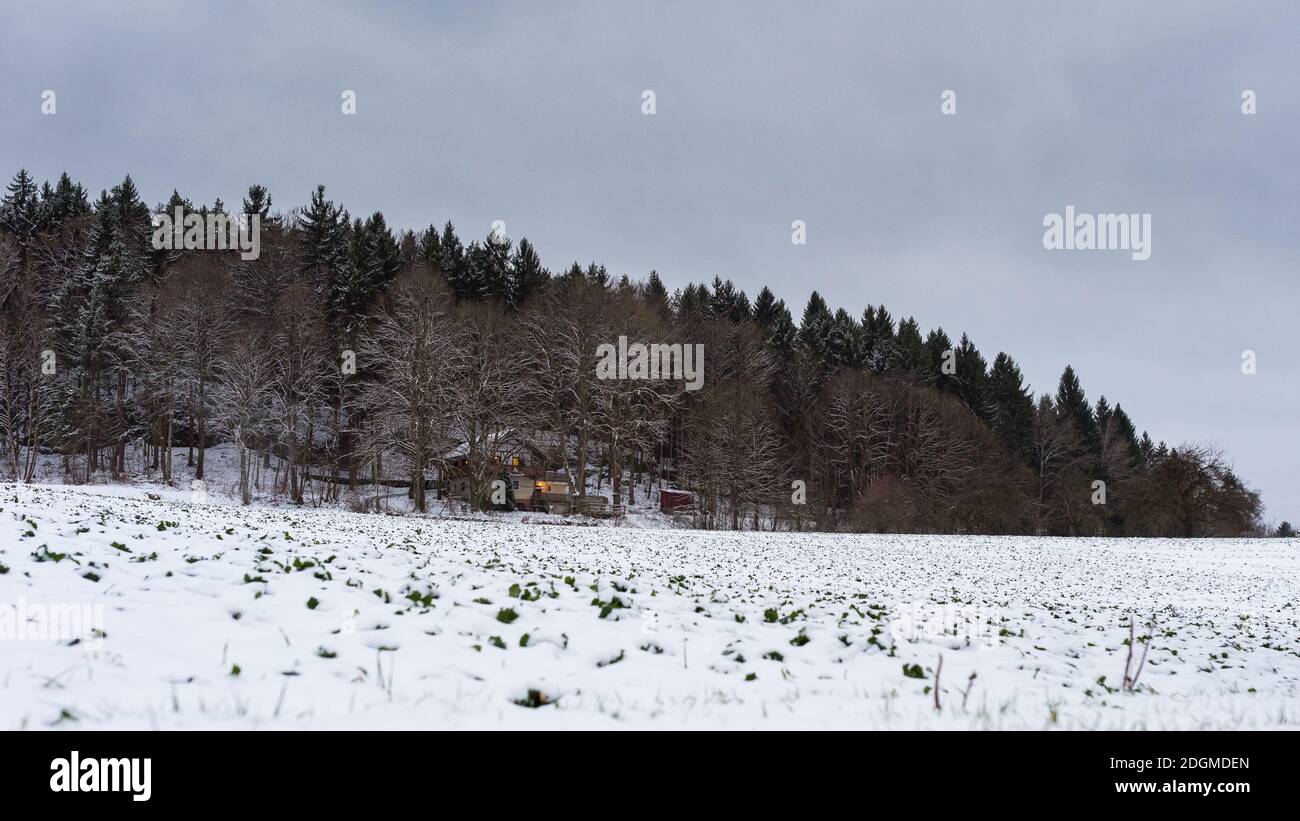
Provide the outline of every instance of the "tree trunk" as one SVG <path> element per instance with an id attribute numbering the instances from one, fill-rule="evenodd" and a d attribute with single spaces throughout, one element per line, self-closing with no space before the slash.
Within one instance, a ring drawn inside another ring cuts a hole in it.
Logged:
<path id="1" fill-rule="evenodd" d="M 173 424 L 171 416 L 169 412 L 166 425 L 165 448 L 165 452 L 162 457 L 161 464 L 165 482 L 171 483 L 173 477 L 172 450 Z"/>
<path id="2" fill-rule="evenodd" d="M 245 506 L 249 505 L 252 499 L 249 478 L 249 450 L 240 435 L 239 440 L 240 468 L 240 486 L 241 504 Z"/>
<path id="3" fill-rule="evenodd" d="M 577 494 L 580 497 L 586 497 L 586 455 L 588 439 L 588 433 L 584 430 L 579 431 L 577 445 L 577 462 L 574 474 Z"/>
<path id="4" fill-rule="evenodd" d="M 612 496 L 614 505 L 618 505 L 622 504 L 622 493 L 623 479 L 622 472 L 621 455 L 617 448 L 613 447 L 608 449 L 608 462 L 610 467 Z"/>
<path id="5" fill-rule="evenodd" d="M 205 385 L 204 377 L 200 375 L 198 402 L 198 459 L 194 478 L 200 479 L 204 478 L 206 442 L 206 415 L 204 407 Z"/>

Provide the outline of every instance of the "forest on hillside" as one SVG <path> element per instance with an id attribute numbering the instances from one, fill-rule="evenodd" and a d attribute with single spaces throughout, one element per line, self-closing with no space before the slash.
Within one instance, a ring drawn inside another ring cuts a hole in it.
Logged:
<path id="1" fill-rule="evenodd" d="M 207 448 L 231 443 L 240 455 L 239 494 L 249 504 L 258 468 L 277 460 L 275 495 L 302 504 L 309 481 L 325 488 L 318 501 L 335 502 L 378 479 L 403 478 L 416 510 L 429 510 L 428 485 L 455 451 L 473 479 L 475 505 L 486 506 L 501 454 L 523 449 L 569 475 L 581 494 L 598 481 L 617 505 L 655 483 L 690 490 L 697 527 L 1001 534 L 1236 536 L 1261 532 L 1261 500 L 1214 447 L 1196 443 L 1166 445 L 1140 430 L 1118 402 L 1089 399 L 1075 370 L 1066 366 L 1053 393 L 1034 396 L 1010 354 L 987 358 L 964 333 L 959 339 L 869 304 L 859 316 L 812 293 L 798 318 L 765 287 L 753 299 L 721 277 L 670 292 L 654 271 L 638 282 L 595 263 L 548 271 L 531 242 L 494 233 L 465 242 L 451 224 L 395 232 L 380 213 L 357 219 L 318 187 L 304 206 L 278 213 L 266 188 L 254 184 L 234 212 L 259 220 L 260 256 L 244 260 L 238 251 L 155 249 L 155 212 L 227 213 L 226 204 L 196 205 L 177 192 L 151 209 L 129 176 L 94 199 L 67 175 L 40 185 L 22 170 L 9 183 L 0 208 L 0 462 L 6 479 L 31 482 L 39 459 L 58 459 L 67 482 L 146 477 L 173 482 L 173 452 L 183 448 L 202 479 Z M 704 346 L 704 380 L 696 391 L 673 379 L 600 379 L 596 350 L 619 339 Z"/>

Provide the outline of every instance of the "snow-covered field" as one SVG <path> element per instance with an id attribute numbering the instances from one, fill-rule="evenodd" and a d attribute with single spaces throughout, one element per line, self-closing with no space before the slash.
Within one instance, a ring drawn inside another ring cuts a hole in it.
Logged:
<path id="1" fill-rule="evenodd" d="M 723 533 L 443 519 L 189 502 L 188 495 L 138 487 L 0 486 L 0 728 L 97 728 L 1295 728 L 1300 719 L 1300 544 L 1295 541 L 1172 541 Z M 1132 669 L 1148 650 L 1135 691 L 1123 687 L 1130 617 L 1138 624 Z"/>

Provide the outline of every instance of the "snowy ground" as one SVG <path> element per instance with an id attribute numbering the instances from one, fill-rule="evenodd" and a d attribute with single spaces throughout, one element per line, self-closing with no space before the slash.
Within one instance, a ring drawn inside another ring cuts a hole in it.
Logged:
<path id="1" fill-rule="evenodd" d="M 185 494 L 144 487 L 0 486 L 0 728 L 951 728 L 1294 728 L 1300 721 L 1300 544 L 1295 541 L 1147 541 L 714 533 L 369 515 L 329 510 L 233 506 L 223 499 L 197 505 Z M 1137 642 L 1133 667 L 1150 646 L 1135 693 L 1122 689 L 1130 617 L 1156 622 L 1150 642 Z"/>
<path id="2" fill-rule="evenodd" d="M 238 499 L 239 471 L 238 451 L 227 442 L 206 448 L 205 481 L 194 483 L 195 468 L 187 462 L 195 455 L 182 446 L 173 450 L 174 481 L 172 486 L 163 485 L 156 469 L 148 470 L 139 449 L 127 449 L 127 471 L 133 482 L 167 498 L 186 500 L 195 498 L 194 488 L 200 488 L 205 497 L 229 501 Z M 582 519 L 582 525 L 652 528 L 690 527 L 689 518 L 663 515 L 658 508 L 660 483 L 646 481 L 643 473 L 632 494 L 624 495 L 621 501 L 628 513 L 615 520 Z M 300 510 L 289 501 L 284 485 L 284 462 L 273 457 L 272 467 L 255 469 L 253 485 L 254 505 Z M 338 499 L 329 503 L 322 499 L 326 487 L 321 482 L 308 482 L 303 495 L 307 507 L 330 507 L 343 510 L 373 509 L 377 497 L 373 486 L 362 484 L 355 492 L 344 486 Z M 59 456 L 43 455 L 38 458 L 34 481 L 39 484 L 60 484 L 84 481 L 84 463 L 74 463 L 72 477 L 65 474 L 63 462 Z M 377 492 L 380 511 L 411 514 L 415 508 L 408 497 L 409 487 L 383 487 Z M 485 518 L 489 516 L 474 512 L 461 499 L 438 499 L 434 491 L 428 501 L 429 513 L 446 517 Z M 498 521 L 575 523 L 563 516 L 521 511 L 505 514 L 493 512 L 489 517 Z M 612 499 L 609 477 L 602 477 L 596 465 L 588 464 L 587 495 Z M 408 480 L 400 454 L 389 454 L 386 479 Z M 106 469 L 92 476 L 92 484 L 109 485 L 112 481 Z M 625 472 L 624 488 L 633 490 L 631 477 Z M 109 486 L 101 492 L 114 492 Z"/>

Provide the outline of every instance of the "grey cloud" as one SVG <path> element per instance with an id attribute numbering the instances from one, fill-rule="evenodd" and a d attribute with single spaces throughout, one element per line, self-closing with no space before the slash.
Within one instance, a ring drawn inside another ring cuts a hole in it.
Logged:
<path id="1" fill-rule="evenodd" d="M 11 5 L 0 28 L 0 167 L 51 178 L 64 169 L 97 192 L 130 171 L 151 201 L 178 189 L 195 200 L 235 199 L 251 181 L 268 184 L 280 208 L 301 204 L 318 181 L 357 215 L 382 209 L 394 226 L 417 227 L 450 219 L 468 235 L 486 234 L 494 218 L 533 241 L 550 267 L 594 259 L 637 277 L 655 267 L 672 287 L 722 274 L 753 293 L 768 284 L 798 312 L 812 289 L 857 314 L 869 301 L 973 339 L 988 356 L 1005 349 L 1020 359 L 1036 390 L 1050 391 L 1066 362 L 1076 366 L 1092 399 L 1104 393 L 1159 438 L 1218 442 L 1264 495 L 1270 518 L 1300 520 L 1297 341 L 1297 79 L 1293 50 L 1300 10 L 1289 5 L 1100 2 L 1076 8 L 1025 3 L 915 3 L 213 4 L 203 8 L 162 4 Z M 1045 252 L 1040 219 L 1069 203 L 1083 210 L 1151 212 L 1154 223 L 1153 259 L 1135 264 L 1125 254 Z M 39 93 L 49 87 L 60 94 L 57 117 L 39 116 Z M 1259 115 L 1240 115 L 1238 97 L 1245 87 L 1259 94 Z M 1240 353 L 1250 347 L 1260 355 L 1257 376 L 1240 375 Z M 939 116 L 940 91 L 958 92 L 958 116 Z M 338 114 L 342 89 L 358 92 L 358 116 Z M 791 220 L 807 220 L 809 243 L 790 245 Z M 656 90 L 658 114 L 640 115 L 640 93 Z"/>

